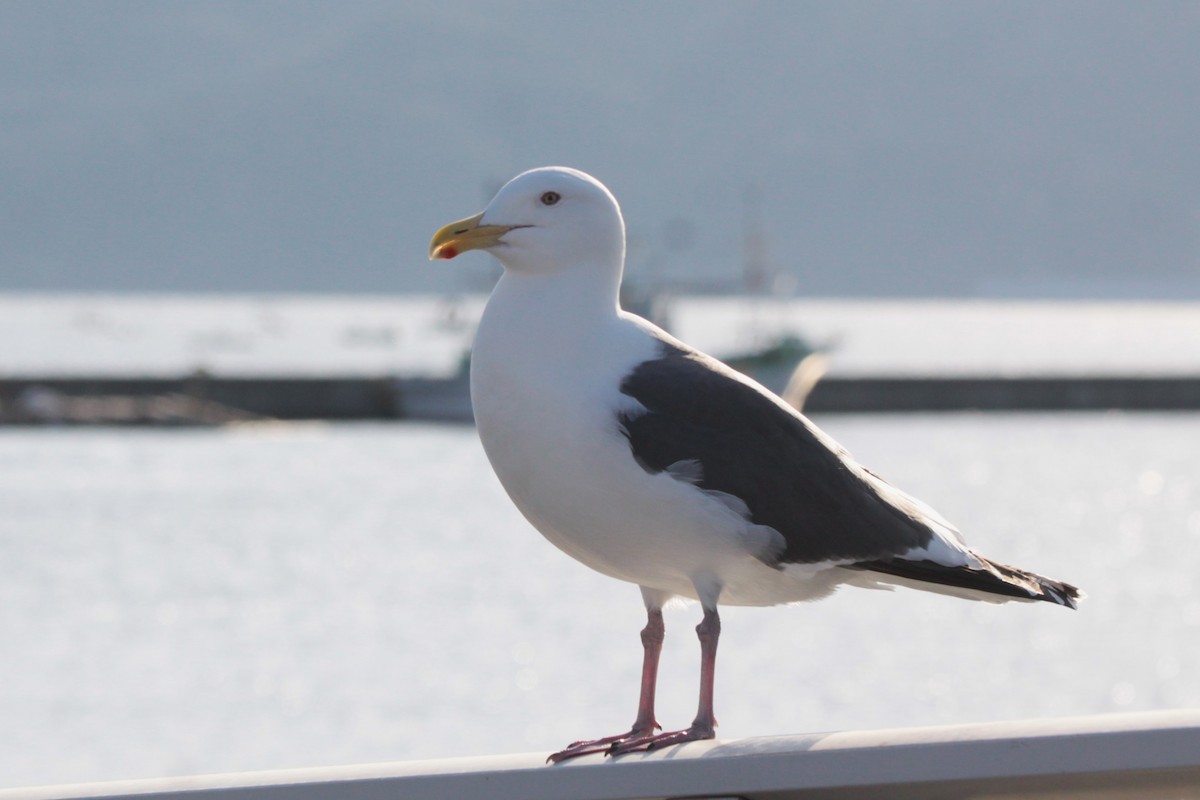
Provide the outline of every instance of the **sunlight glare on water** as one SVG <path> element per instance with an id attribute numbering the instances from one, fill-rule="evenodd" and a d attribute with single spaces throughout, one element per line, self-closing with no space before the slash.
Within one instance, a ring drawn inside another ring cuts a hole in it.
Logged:
<path id="1" fill-rule="evenodd" d="M 625 730 L 633 717 L 644 618 L 637 589 L 595 574 L 549 546 L 514 510 L 494 478 L 471 427 L 379 424 L 265 426 L 219 430 L 11 429 L 0 432 L 0 539 L 3 549 L 0 782 L 3 786 L 557 749 L 573 739 Z M 1200 706 L 1200 469 L 1194 455 L 1199 415 L 969 415 L 835 416 L 817 420 L 865 464 L 937 508 L 984 554 L 1078 584 L 1090 595 L 1077 613 L 1043 604 L 983 605 L 915 592 L 843 591 L 826 601 L 798 607 L 725 610 L 716 705 L 724 737 Z M 684 725 L 694 715 L 698 660 L 695 606 L 668 610 L 658 716 L 665 725 Z"/>

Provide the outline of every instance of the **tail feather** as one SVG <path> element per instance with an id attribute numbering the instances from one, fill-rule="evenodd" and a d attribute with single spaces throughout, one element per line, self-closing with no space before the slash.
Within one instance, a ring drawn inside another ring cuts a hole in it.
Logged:
<path id="1" fill-rule="evenodd" d="M 980 558 L 986 569 L 975 569 L 964 566 L 948 566 L 929 560 L 882 559 L 850 564 L 846 568 L 870 571 L 922 582 L 977 591 L 1019 599 L 1047 601 L 1074 609 L 1084 594 L 1074 585 Z"/>

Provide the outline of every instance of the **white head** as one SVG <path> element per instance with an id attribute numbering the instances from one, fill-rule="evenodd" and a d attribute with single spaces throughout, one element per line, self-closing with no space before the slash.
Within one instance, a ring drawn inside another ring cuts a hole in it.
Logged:
<path id="1" fill-rule="evenodd" d="M 451 258 L 467 250 L 482 249 L 489 251 L 511 272 L 528 275 L 544 275 L 577 268 L 614 270 L 618 278 L 623 264 L 625 241 L 624 223 L 616 200 L 603 184 L 585 173 L 565 167 L 544 167 L 522 173 L 505 184 L 481 214 L 449 224 L 436 233 L 430 245 L 430 259 Z"/>

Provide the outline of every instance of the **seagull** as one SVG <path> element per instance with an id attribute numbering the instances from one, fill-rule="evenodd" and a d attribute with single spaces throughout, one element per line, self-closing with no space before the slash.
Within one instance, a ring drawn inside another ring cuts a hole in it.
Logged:
<path id="1" fill-rule="evenodd" d="M 1072 585 L 990 560 L 967 547 L 959 531 L 924 503 L 885 482 L 794 408 L 754 381 L 619 306 L 618 298 L 625 257 L 625 228 L 618 202 L 606 187 L 588 174 L 561 166 L 525 171 L 504 185 L 482 213 L 442 227 L 430 242 L 431 261 L 483 249 L 505 267 L 479 322 L 470 365 L 471 396 L 480 440 L 494 471 L 513 503 L 542 535 L 561 550 L 603 574 L 638 586 L 647 612 L 639 700 L 634 723 L 626 733 L 573 743 L 548 758 L 552 763 L 599 752 L 613 756 L 715 737 L 713 691 L 721 605 L 762 606 L 817 600 L 844 584 L 879 589 L 906 586 L 970 599 L 1044 601 L 1074 608 L 1083 594 Z M 664 635 L 663 606 L 675 597 L 700 601 L 704 616 L 696 629 L 702 653 L 698 713 L 688 728 L 663 732 L 654 714 L 657 671 Z"/>

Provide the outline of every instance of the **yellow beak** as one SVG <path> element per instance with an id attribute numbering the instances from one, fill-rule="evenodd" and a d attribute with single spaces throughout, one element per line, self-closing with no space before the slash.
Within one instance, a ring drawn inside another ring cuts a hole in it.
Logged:
<path id="1" fill-rule="evenodd" d="M 479 225 L 483 212 L 474 216 L 448 224 L 436 232 L 430 243 L 429 256 L 430 260 L 441 259 L 450 259 L 466 251 L 491 247 L 499 243 L 502 236 L 514 228 L 523 226 L 507 225 Z"/>

